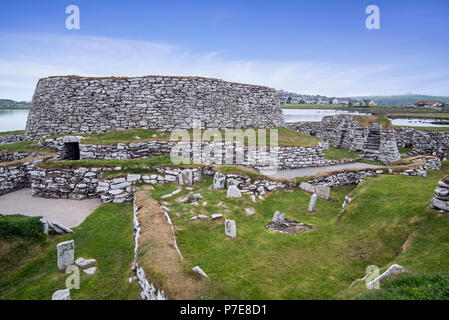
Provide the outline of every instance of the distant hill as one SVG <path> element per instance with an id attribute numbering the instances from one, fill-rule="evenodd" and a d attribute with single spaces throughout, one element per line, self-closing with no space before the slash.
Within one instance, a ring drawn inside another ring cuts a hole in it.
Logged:
<path id="1" fill-rule="evenodd" d="M 21 101 L 16 101 L 9 99 L 0 99 L 0 106 L 7 107 L 11 107 L 26 106 L 30 106 L 31 104 L 31 102 Z"/>
<path id="2" fill-rule="evenodd" d="M 409 105 L 413 104 L 418 101 L 427 100 L 435 100 L 440 101 L 446 104 L 449 104 L 449 96 L 434 96 L 414 94 L 407 94 L 403 95 L 381 96 L 374 96 L 356 97 L 362 99 L 370 99 L 375 101 L 379 105 Z"/>

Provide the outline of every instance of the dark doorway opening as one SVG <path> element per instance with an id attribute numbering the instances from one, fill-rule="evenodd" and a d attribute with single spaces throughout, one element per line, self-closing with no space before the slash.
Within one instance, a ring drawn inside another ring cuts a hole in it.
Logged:
<path id="1" fill-rule="evenodd" d="M 64 147 L 63 158 L 65 160 L 80 160 L 80 152 L 79 143 L 77 142 L 71 142 L 69 143 L 64 143 Z"/>

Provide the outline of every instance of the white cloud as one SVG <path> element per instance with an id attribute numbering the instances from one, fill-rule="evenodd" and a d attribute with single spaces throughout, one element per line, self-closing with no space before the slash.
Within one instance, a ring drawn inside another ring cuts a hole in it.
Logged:
<path id="1" fill-rule="evenodd" d="M 448 83 L 448 73 L 430 73 L 423 77 L 408 73 L 394 76 L 398 70 L 398 66 L 369 64 L 365 65 L 342 65 L 318 61 L 284 61 L 244 60 L 226 59 L 221 52 L 213 52 L 195 53 L 185 49 L 170 45 L 152 42 L 95 37 L 18 34 L 0 34 L 0 41 L 6 44 L 0 52 L 0 97 L 21 100 L 30 100 L 38 79 L 52 75 L 64 75 L 73 74 L 89 76 L 137 76 L 154 74 L 167 75 L 191 75 L 218 78 L 230 81 L 258 84 L 296 92 L 334 96 L 361 95 L 378 93 L 389 94 L 396 94 L 410 91 L 437 94 L 445 91 Z"/>

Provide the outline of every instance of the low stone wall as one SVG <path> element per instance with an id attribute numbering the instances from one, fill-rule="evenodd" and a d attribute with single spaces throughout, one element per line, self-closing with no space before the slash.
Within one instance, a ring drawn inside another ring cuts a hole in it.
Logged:
<path id="1" fill-rule="evenodd" d="M 431 155 L 436 156 L 440 158 L 444 158 L 447 154 L 447 150 L 449 147 L 449 131 L 427 131 L 409 127 L 397 127 L 399 128 L 394 128 L 395 136 L 397 143 L 399 147 L 412 148 L 413 152 L 417 154 L 427 155 Z"/>
<path id="2" fill-rule="evenodd" d="M 394 131 L 390 129 L 386 129 L 379 123 L 370 123 L 369 126 L 360 126 L 358 118 L 353 115 L 338 115 L 336 116 L 327 116 L 323 118 L 321 122 L 299 122 L 286 124 L 286 127 L 304 133 L 315 136 L 327 142 L 332 146 L 338 148 L 342 148 L 357 152 L 363 152 L 368 160 L 378 160 L 385 164 L 399 160 L 400 156 L 396 142 Z"/>
<path id="3" fill-rule="evenodd" d="M 34 167 L 35 163 L 43 161 L 41 158 L 27 158 L 19 161 L 15 161 L 10 163 L 4 163 L 0 164 L 0 195 L 6 194 L 22 188 L 30 186 L 30 178 L 29 171 Z"/>
<path id="4" fill-rule="evenodd" d="M 0 135 L 0 144 L 6 144 L 20 142 L 25 140 L 24 134 L 14 134 L 12 135 Z"/>
<path id="5" fill-rule="evenodd" d="M 133 194 L 131 188 L 133 184 L 141 182 L 151 184 L 178 183 L 182 185 L 191 185 L 197 182 L 201 179 L 201 170 L 196 168 L 189 169 L 185 169 L 161 167 L 155 167 L 157 174 L 128 174 L 126 177 L 122 177 L 110 179 L 104 179 L 98 183 L 98 187 L 96 189 L 97 194 L 101 197 L 103 203 L 115 202 L 116 203 L 133 201 Z"/>
<path id="6" fill-rule="evenodd" d="M 215 172 L 214 176 L 213 185 L 213 189 L 218 190 L 223 190 L 228 188 L 231 186 L 237 186 L 242 193 L 251 194 L 255 196 L 261 197 L 267 192 L 287 188 L 294 188 L 298 186 L 296 182 L 278 181 L 274 180 L 262 179 L 263 178 L 252 179 L 246 176 L 239 174 L 224 174 L 219 172 Z M 252 199 L 255 201 L 255 198 Z"/>
<path id="7" fill-rule="evenodd" d="M 387 168 L 373 168 L 346 170 L 337 171 L 333 172 L 323 173 L 317 176 L 311 183 L 316 186 L 321 186 L 332 187 L 348 185 L 357 185 L 367 177 L 372 177 L 376 176 L 380 174 L 393 174 L 395 169 L 391 168 Z M 427 177 L 427 172 L 424 166 L 418 166 L 414 167 L 410 166 L 410 167 L 402 169 L 402 171 L 396 174 L 412 176 Z"/>
<path id="8" fill-rule="evenodd" d="M 416 156 L 418 157 L 410 158 L 412 162 L 416 163 L 420 162 L 424 163 L 424 169 L 429 171 L 440 170 L 442 165 L 440 158 L 432 156 Z"/>
<path id="9" fill-rule="evenodd" d="M 175 154 L 185 158 L 195 159 L 201 154 L 201 162 L 205 163 L 222 165 L 220 164 L 241 165 L 254 168 L 264 168 L 269 167 L 273 164 L 272 157 L 276 159 L 277 169 L 291 169 L 332 165 L 351 162 L 356 160 L 326 160 L 323 152 L 330 146 L 326 143 L 319 143 L 315 146 L 308 147 L 298 146 L 257 149 L 244 146 L 237 142 L 214 142 L 202 141 L 201 143 L 160 141 L 152 140 L 126 144 L 122 143 L 110 145 L 86 144 L 81 142 L 79 146 L 80 150 L 80 159 L 85 160 L 96 160 L 100 159 L 109 160 L 118 160 L 135 159 L 147 157 L 162 156 L 169 156 L 173 148 L 179 151 Z M 65 158 L 64 149 L 64 142 L 82 141 L 82 137 L 70 136 L 61 137 L 42 140 L 40 144 L 44 146 L 52 148 L 58 151 L 60 160 Z M 229 151 L 230 157 L 225 153 Z"/>
<path id="10" fill-rule="evenodd" d="M 65 198 L 72 199 L 101 198 L 104 203 L 115 202 L 115 203 L 128 202 L 132 202 L 132 196 L 131 185 L 140 182 L 155 184 L 160 184 L 170 182 L 174 182 L 182 184 L 191 184 L 200 180 L 201 175 L 201 171 L 195 168 L 191 169 L 183 169 L 167 167 L 155 167 L 157 174 L 127 174 L 123 177 L 116 177 L 108 179 L 102 178 L 102 172 L 114 170 L 121 170 L 121 168 L 102 168 L 98 167 L 90 168 L 80 168 L 74 169 L 68 168 L 46 169 L 37 167 L 30 171 L 31 188 L 34 196 L 46 198 Z"/>

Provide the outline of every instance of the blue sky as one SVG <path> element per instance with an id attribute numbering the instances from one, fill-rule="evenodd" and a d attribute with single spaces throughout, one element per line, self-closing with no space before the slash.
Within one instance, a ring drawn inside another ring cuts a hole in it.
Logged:
<path id="1" fill-rule="evenodd" d="M 391 0 L 353 1 L 349 0 L 281 1 L 210 0 L 206 1 L 115 1 L 81 0 L 15 1 L 1 2 L 0 19 L 0 97 L 30 100 L 38 79 L 51 75 L 76 74 L 94 76 L 134 76 L 150 74 L 191 75 L 221 78 L 225 80 L 259 84 L 304 93 L 337 96 L 380 94 L 402 94 L 408 92 L 449 96 L 449 0 L 415 0 L 407 1 Z M 81 13 L 81 30 L 67 30 L 65 8 L 70 4 L 78 5 Z M 368 30 L 365 26 L 365 8 L 372 3 L 380 8 L 380 30 Z"/>

